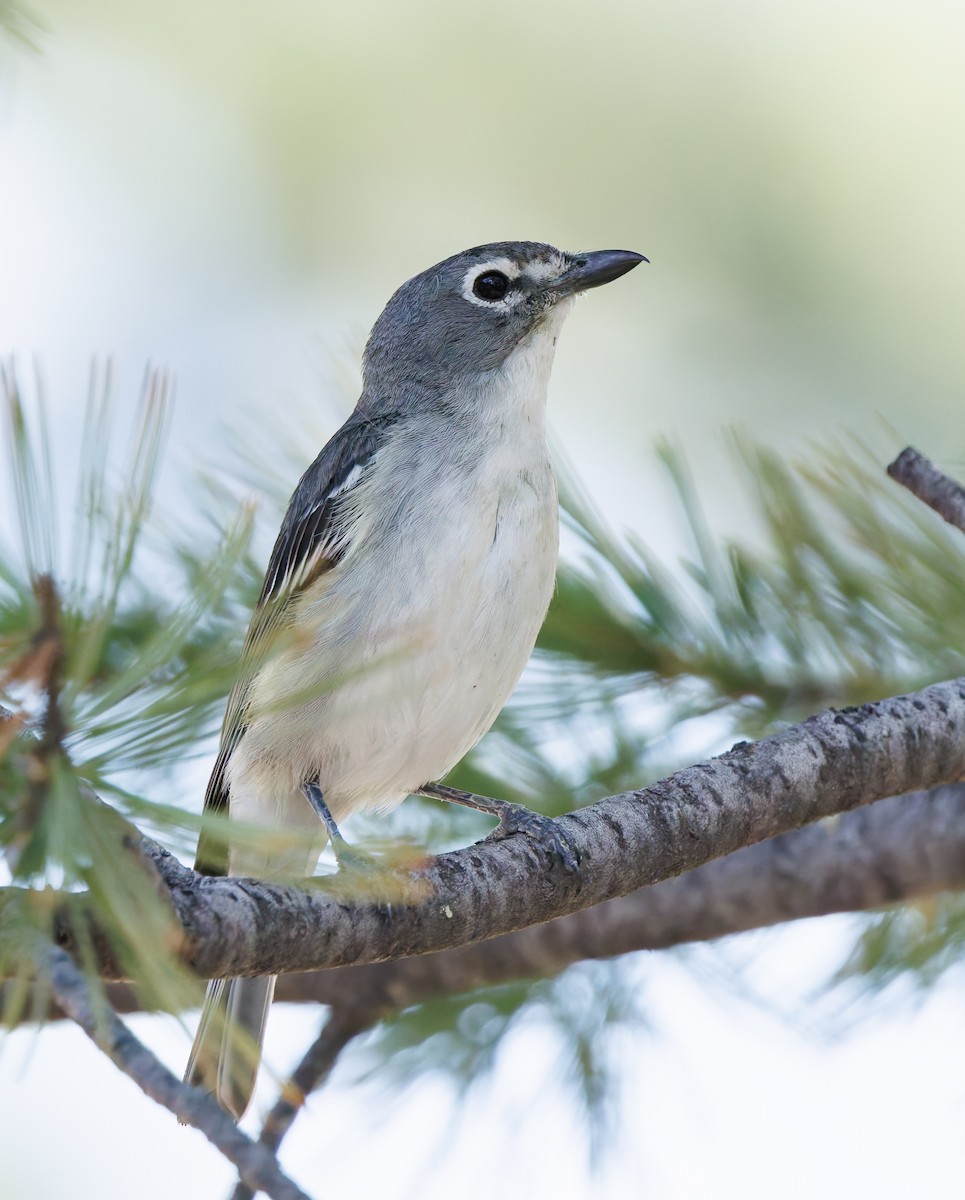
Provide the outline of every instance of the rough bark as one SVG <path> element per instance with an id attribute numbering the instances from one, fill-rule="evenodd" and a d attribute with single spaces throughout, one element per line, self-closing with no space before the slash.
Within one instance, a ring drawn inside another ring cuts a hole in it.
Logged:
<path id="1" fill-rule="evenodd" d="M 319 1036 L 282 1090 L 262 1129 L 260 1140 L 276 1153 L 304 1102 L 305 1094 L 324 1084 L 336 1055 L 356 1033 L 391 1010 L 486 984 L 557 973 L 574 961 L 647 947 L 656 948 L 805 916 L 870 907 L 965 883 L 965 786 L 951 785 L 902 798 L 892 798 L 747 848 L 674 879 L 552 922 L 464 948 L 397 961 L 287 977 L 285 981 L 305 993 L 284 998 L 325 999 L 332 1008 Z M 231 1200 L 250 1200 L 253 1191 L 240 1181 Z"/>
<path id="2" fill-rule="evenodd" d="M 954 480 L 942 473 L 924 456 L 913 447 L 909 446 L 887 467 L 887 473 L 940 515 L 945 521 L 965 533 L 965 489 Z"/>
<path id="3" fill-rule="evenodd" d="M 553 870 L 536 843 L 522 835 L 439 856 L 408 878 L 426 899 L 392 906 L 353 900 L 334 884 L 306 888 L 284 887 L 246 879 L 199 878 L 159 848 L 147 849 L 167 888 L 186 937 L 181 955 L 203 977 L 289 972 L 382 961 L 461 946 L 544 922 L 621 896 L 827 816 L 842 813 L 885 797 L 957 780 L 965 774 L 965 678 L 915 693 L 839 712 L 831 710 L 755 744 L 741 743 L 722 756 L 679 772 L 651 787 L 615 796 L 559 819 L 561 830 L 582 861 L 577 877 Z"/>
<path id="4" fill-rule="evenodd" d="M 523 978 L 550 978 L 577 961 L 611 957 L 634 951 L 662 949 L 811 917 L 872 909 L 965 886 L 965 785 L 947 785 L 925 792 L 888 799 L 741 850 L 682 875 L 580 912 L 469 946 L 393 961 L 282 975 L 275 994 L 278 1001 L 325 1004 L 362 1015 L 407 1007 L 438 995 L 452 994 Z M 140 1003 L 135 990 L 122 982 L 109 986 L 110 999 L 119 1012 L 139 1011 Z"/>

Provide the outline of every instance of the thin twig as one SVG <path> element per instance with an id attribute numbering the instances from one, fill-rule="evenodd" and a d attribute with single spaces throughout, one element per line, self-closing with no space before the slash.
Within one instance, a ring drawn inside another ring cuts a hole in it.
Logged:
<path id="1" fill-rule="evenodd" d="M 932 462 L 910 445 L 887 467 L 887 473 L 940 515 L 945 521 L 965 533 L 965 488 L 936 468 Z"/>
<path id="2" fill-rule="evenodd" d="M 333 1009 L 316 1039 L 311 1045 L 281 1091 L 278 1098 L 265 1119 L 258 1141 L 275 1155 L 296 1118 L 303 1109 L 308 1096 L 326 1082 L 341 1053 L 352 1039 L 374 1025 L 382 1014 L 381 1010 L 363 1010 L 351 1006 Z M 230 1200 L 251 1200 L 255 1193 L 249 1184 L 242 1180 L 235 1187 Z"/>
<path id="3" fill-rule="evenodd" d="M 48 982 L 56 1002 L 115 1064 L 136 1083 L 147 1096 L 173 1112 L 181 1122 L 195 1126 L 236 1167 L 242 1179 L 274 1200 L 312 1200 L 294 1182 L 284 1175 L 271 1151 L 244 1135 L 206 1092 L 182 1083 L 135 1037 L 104 1000 L 93 996 L 85 976 L 65 951 L 45 943 L 37 956 L 39 969 Z"/>

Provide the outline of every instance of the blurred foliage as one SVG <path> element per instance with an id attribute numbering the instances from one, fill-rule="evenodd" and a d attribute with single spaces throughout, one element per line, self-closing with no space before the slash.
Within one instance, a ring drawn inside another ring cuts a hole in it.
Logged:
<path id="1" fill-rule="evenodd" d="M 673 722 L 726 710 L 737 732 L 758 736 L 777 720 L 794 720 L 828 705 L 855 704 L 963 671 L 965 618 L 960 601 L 965 574 L 962 538 L 884 475 L 883 463 L 858 446 L 816 450 L 810 462 L 794 465 L 745 439 L 735 443 L 760 519 L 757 550 L 744 541 L 715 539 L 682 455 L 667 444 L 659 452 L 680 500 L 695 550 L 679 574 L 668 572 L 633 534 L 619 537 L 609 530 L 570 477 L 561 491 L 567 521 L 581 541 L 582 561 L 562 567 L 557 597 L 539 640 L 540 649 L 566 667 L 583 666 L 610 699 L 660 685 L 660 703 L 666 707 L 669 683 Z"/>
<path id="2" fill-rule="evenodd" d="M 569 551 L 531 669 L 491 735 L 451 776 L 458 785 L 558 812 L 625 788 L 830 705 L 855 704 L 965 672 L 965 558 L 960 536 L 884 476 L 883 463 L 858 444 L 816 447 L 797 466 L 742 437 L 733 444 L 752 497 L 756 525 L 737 540 L 716 536 L 681 453 L 666 444 L 658 452 L 674 488 L 692 547 L 680 570 L 661 565 L 638 537 L 610 530 L 568 471 L 560 486 Z M 56 904 L 84 906 L 108 932 L 115 952 L 155 1006 L 179 1009 L 190 986 L 163 951 L 171 929 L 130 842 L 130 820 L 183 849 L 198 825 L 197 807 L 166 798 L 187 758 L 209 754 L 260 577 L 253 510 L 238 494 L 254 478 L 251 463 L 195 486 L 189 520 L 176 523 L 151 512 L 169 402 L 163 376 L 147 377 L 138 427 L 117 471 L 109 371 L 94 371 L 76 489 L 65 538 L 58 535 L 60 477 L 40 398 L 28 414 L 12 372 L 1 377 L 16 544 L 0 547 L 0 701 L 10 715 L 0 722 L 0 838 L 16 887 L 6 893 L 0 967 L 22 984 L 7 990 L 13 1018 L 27 1002 L 30 940 L 52 935 Z M 571 967 L 560 979 L 518 983 L 405 1010 L 369 1037 L 366 1060 L 385 1085 L 401 1086 L 424 1070 L 444 1072 L 462 1092 L 487 1074 L 501 1045 L 531 1019 L 556 1032 L 561 1075 L 585 1106 L 591 1147 L 599 1147 L 612 1115 L 615 1035 L 643 1021 L 644 1006 L 619 963 Z M 876 988 L 909 974 L 926 985 L 960 960 L 965 907 L 953 898 L 868 918 L 842 974 Z M 484 834 L 486 819 L 451 806 L 411 801 L 395 817 L 391 833 L 437 849 Z M 261 480 L 265 527 L 274 529 L 296 468 Z M 356 833 L 384 832 L 384 822 L 357 820 Z"/>
<path id="3" fill-rule="evenodd" d="M 21 886 L 5 896 L 8 915 L 0 945 L 0 969 L 25 981 L 32 967 L 23 937 L 54 936 L 55 922 L 71 914 L 83 958 L 91 961 L 93 947 L 84 943 L 85 916 L 102 928 L 122 968 L 141 983 L 147 1003 L 176 1010 L 197 993 L 197 983 L 177 968 L 169 951 L 175 940 L 171 914 L 158 901 L 152 874 L 138 858 L 131 819 L 150 830 L 197 829 L 198 820 L 175 803 L 145 800 L 143 783 L 150 775 L 156 788 L 177 761 L 213 729 L 232 675 L 243 618 L 238 603 L 239 568 L 250 534 L 250 515 L 244 512 L 224 531 L 197 538 L 191 551 L 175 537 L 159 539 L 149 516 L 169 406 L 165 377 L 150 373 L 145 382 L 138 424 L 116 484 L 110 454 L 112 416 L 110 372 L 93 373 L 77 485 L 63 553 L 57 527 L 60 507 L 52 444 L 40 397 L 29 422 L 14 374 L 4 370 L 0 382 L 17 545 L 0 549 L 0 798 L 0 843 L 14 882 Z M 11 1021 L 18 1017 L 17 989 L 12 989 Z"/>
<path id="4" fill-rule="evenodd" d="M 857 982 L 866 989 L 876 990 L 899 981 L 915 984 L 922 995 L 947 969 L 961 965 L 965 947 L 965 905 L 959 896 L 952 894 L 927 898 L 875 915 L 867 920 L 848 960 L 837 974 L 835 982 L 840 984 Z"/>
<path id="5" fill-rule="evenodd" d="M 38 50 L 38 35 L 44 32 L 44 25 L 34 11 L 20 0 L 0 0 L 0 37 L 7 36 L 15 42 L 32 50 Z"/>
<path id="6" fill-rule="evenodd" d="M 618 961 L 577 963 L 567 971 L 563 985 L 559 980 L 518 981 L 465 994 L 438 998 L 401 1011 L 388 1019 L 368 1038 L 365 1049 L 354 1057 L 356 1080 L 397 1095 L 429 1072 L 440 1074 L 452 1083 L 461 1101 L 488 1079 L 508 1038 L 527 1035 L 535 1026 L 550 1035 L 556 1058 L 550 1068 L 554 1081 L 578 1103 L 590 1155 L 594 1159 L 604 1152 L 616 1117 L 614 1077 L 619 1071 L 612 1054 L 613 1040 L 627 1027 L 638 1031 L 646 1025 L 644 994 Z M 548 1080 L 542 1075 L 533 1093 L 546 1087 Z"/>

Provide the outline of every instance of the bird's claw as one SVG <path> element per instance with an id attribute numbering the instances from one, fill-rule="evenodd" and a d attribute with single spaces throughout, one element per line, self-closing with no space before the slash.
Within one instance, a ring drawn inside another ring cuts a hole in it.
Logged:
<path id="1" fill-rule="evenodd" d="M 570 875 L 579 871 L 579 859 L 561 831 L 557 822 L 551 818 L 516 804 L 507 804 L 500 814 L 499 824 L 487 840 L 500 840 L 519 832 L 535 840 L 551 859 L 553 866 L 561 866 Z"/>

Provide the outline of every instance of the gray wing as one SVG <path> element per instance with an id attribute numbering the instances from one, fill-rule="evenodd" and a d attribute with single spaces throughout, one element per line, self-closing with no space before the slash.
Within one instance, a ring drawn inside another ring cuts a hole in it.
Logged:
<path id="1" fill-rule="evenodd" d="M 268 634 L 283 624 L 294 599 L 342 558 L 350 545 L 350 532 L 340 520 L 341 499 L 355 486 L 386 440 L 392 426 L 399 420 L 398 412 L 371 419 L 352 416 L 331 439 L 303 475 L 292 496 L 273 549 L 258 603 L 253 613 L 242 654 L 243 670 L 229 695 L 217 759 L 207 787 L 204 804 L 204 814 L 228 815 L 229 801 L 226 773 L 228 762 L 245 732 L 248 696 L 254 671 Z M 227 869 L 227 847 L 222 836 L 202 827 L 194 869 L 209 875 L 224 875 Z M 246 662 L 253 670 L 244 672 Z"/>

